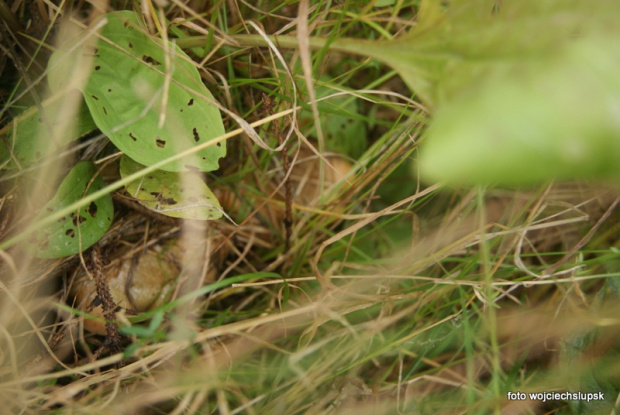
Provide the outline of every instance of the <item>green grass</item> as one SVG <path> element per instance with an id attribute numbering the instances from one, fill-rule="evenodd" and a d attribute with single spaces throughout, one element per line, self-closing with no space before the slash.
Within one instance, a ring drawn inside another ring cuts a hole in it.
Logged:
<path id="1" fill-rule="evenodd" d="M 28 239 L 26 231 L 42 224 L 19 218 L 36 214 L 27 181 L 49 171 L 40 166 L 34 173 L 1 171 L 0 217 L 10 218 L 0 226 L 2 270 L 0 276 L 0 398 L 7 413 L 91 414 L 170 413 L 274 414 L 515 413 L 610 413 L 618 397 L 618 235 L 617 190 L 590 183 L 555 183 L 509 190 L 494 187 L 454 188 L 423 182 L 417 172 L 418 145 L 424 145 L 424 131 L 432 117 L 392 69 L 374 60 L 319 48 L 312 51 L 306 74 L 298 50 L 281 46 L 282 62 L 270 48 L 233 46 L 220 42 L 223 35 L 256 34 L 250 20 L 267 33 L 295 34 L 298 2 L 258 2 L 254 9 L 243 3 L 193 1 L 184 13 L 180 1 L 162 11 L 176 24 L 176 37 L 205 35 L 184 23 L 183 17 L 212 34 L 190 50 L 196 63 L 209 54 L 203 75 L 218 102 L 256 127 L 263 144 L 239 130 L 227 139 L 228 156 L 205 178 L 236 225 L 224 219 L 203 223 L 161 220 L 128 204 L 115 169 L 103 172 L 107 192 L 116 196 L 114 223 L 100 244 L 108 263 L 106 271 L 170 240 L 184 246 L 177 258 L 181 276 L 162 304 L 147 312 L 116 314 L 123 337 L 120 353 L 105 347 L 106 337 L 83 331 L 82 319 L 91 312 L 77 306 L 70 291 L 92 254 L 46 261 L 30 258 L 15 241 Z M 386 8 L 346 1 L 310 3 L 308 36 L 321 36 L 333 41 L 343 38 L 382 39 L 400 35 L 415 23 L 419 1 L 398 1 Z M 293 221 L 289 250 L 285 250 L 283 155 L 274 149 L 292 127 L 287 149 L 288 158 L 315 159 L 309 167 L 294 171 Z M 605 403 L 508 401 L 507 392 L 605 392 Z M 23 76 L 7 66 L 2 74 L 2 104 L 26 91 L 44 94 L 43 85 L 12 82 Z M 329 182 L 329 156 L 338 151 L 350 168 L 346 177 L 306 201 L 321 180 Z M 101 161 L 117 150 L 97 146 L 92 134 L 81 139 L 82 149 L 72 149 L 75 157 Z M 353 120 L 365 128 L 365 137 L 342 133 L 321 123 L 336 117 Z M 13 14 L 22 25 L 35 11 L 19 10 Z M 223 116 L 227 133 L 240 127 L 230 116 Z M 317 104 L 310 102 L 309 86 L 319 89 Z M 28 93 L 14 107 L 37 103 Z M 271 121 L 262 93 L 274 101 Z M 116 9 L 131 8 L 131 2 L 111 2 Z M 58 24 L 39 23 L 41 28 L 58 31 Z M 70 161 L 54 158 L 56 167 L 69 166 Z M 296 120 L 289 110 L 298 104 Z M 79 2 L 83 14 L 91 9 Z M 2 120 L 16 115 L 13 109 Z"/>

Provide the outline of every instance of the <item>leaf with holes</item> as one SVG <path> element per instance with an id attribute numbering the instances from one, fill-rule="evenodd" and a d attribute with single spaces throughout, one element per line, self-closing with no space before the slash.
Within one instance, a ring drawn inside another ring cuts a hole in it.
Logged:
<path id="1" fill-rule="evenodd" d="M 141 204 L 147 208 L 170 217 L 201 220 L 208 220 L 222 218 L 223 212 L 218 200 L 201 178 L 193 172 L 179 173 L 157 170 L 127 185 L 126 190 L 132 196 Z M 137 163 L 127 156 L 123 156 L 121 160 L 120 171 L 122 177 L 124 178 L 144 168 L 144 166 Z"/>
<path id="2" fill-rule="evenodd" d="M 139 163 L 146 165 L 151 165 L 186 150 L 203 144 L 224 134 L 223 122 L 213 96 L 201 81 L 198 71 L 187 55 L 173 43 L 156 40 L 146 33 L 133 12 L 122 11 L 106 14 L 107 22 L 102 29 L 96 47 L 90 51 L 94 57 L 92 72 L 83 90 L 83 94 L 97 125 L 120 150 Z M 180 160 L 168 163 L 161 168 L 168 171 L 210 171 L 218 169 L 218 160 L 226 154 L 225 144 L 217 143 Z"/>
<path id="3" fill-rule="evenodd" d="M 86 249 L 98 241 L 104 234 L 111 224 L 113 215 L 113 206 L 111 198 L 108 194 L 58 220 L 34 236 L 35 255 L 42 258 L 57 258 L 73 255 Z M 97 170 L 93 163 L 84 161 L 79 163 L 72 169 L 59 186 L 56 194 L 44 207 L 38 218 L 39 220 L 72 204 L 85 196 L 95 192 L 106 186 L 99 176 L 92 180 Z"/>
<path id="4" fill-rule="evenodd" d="M 74 118 L 73 127 L 69 134 L 55 134 L 55 139 L 50 131 L 59 127 L 62 122 L 63 111 L 61 107 L 64 102 L 55 97 L 41 103 L 42 115 L 38 106 L 32 107 L 25 110 L 0 131 L 0 161 L 4 168 L 13 169 L 19 167 L 25 168 L 50 155 L 57 156 L 68 143 L 77 139 L 92 131 L 96 128 L 88 109 L 83 102 Z"/>

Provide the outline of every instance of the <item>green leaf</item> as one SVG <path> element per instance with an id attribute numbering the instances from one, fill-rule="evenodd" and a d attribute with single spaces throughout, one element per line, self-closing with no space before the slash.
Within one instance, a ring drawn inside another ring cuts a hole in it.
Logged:
<path id="1" fill-rule="evenodd" d="M 56 155 L 70 142 L 79 138 L 96 129 L 96 127 L 87 107 L 82 103 L 75 117 L 72 134 L 54 135 L 54 139 L 48 128 L 54 129 L 58 127 L 61 122 L 63 101 L 57 96 L 42 102 L 41 107 L 44 114 L 40 113 L 38 106 L 28 108 L 11 121 L 0 133 L 0 162 L 3 167 L 10 169 L 20 167 L 25 168 L 44 158 L 49 155 Z"/>
<path id="2" fill-rule="evenodd" d="M 620 125 L 618 118 L 620 106 L 620 80 L 617 75 L 617 69 L 620 65 L 620 41 L 603 36 L 589 36 L 581 39 L 543 58 L 524 61 L 496 71 L 483 82 L 479 82 L 465 93 L 440 107 L 435 115 L 420 153 L 420 172 L 426 180 L 443 180 L 457 184 L 525 184 L 554 179 L 596 178 L 601 179 L 613 179 L 620 176 Z"/>
<path id="3" fill-rule="evenodd" d="M 199 175 L 190 172 L 186 173 L 176 173 L 159 170 L 148 174 L 126 186 L 126 191 L 141 204 L 147 208 L 170 217 L 203 220 L 217 219 L 222 217 L 223 212 L 218 200 Z M 124 178 L 144 168 L 143 166 L 124 155 L 121 159 L 120 170 L 121 176 Z"/>
<path id="4" fill-rule="evenodd" d="M 616 17 L 620 11 L 620 3 L 607 0 L 578 1 L 574 0 L 524 0 L 513 2 L 500 2 L 493 0 L 424 0 L 421 5 L 417 24 L 407 35 L 393 40 L 376 42 L 342 38 L 329 47 L 374 57 L 395 68 L 408 85 L 435 114 L 420 155 L 421 174 L 428 180 L 440 180 L 458 184 L 524 184 L 555 179 L 594 178 L 615 180 L 620 174 L 620 148 L 618 114 L 620 91 L 616 74 L 620 61 L 620 45 Z"/>
<path id="5" fill-rule="evenodd" d="M 593 32 L 606 33 L 617 38 L 617 16 L 620 11 L 620 4 L 609 0 L 592 0 L 587 2 L 572 0 L 525 0 L 510 2 L 491 0 L 427 0 L 422 3 L 419 15 L 419 24 L 405 35 L 389 41 L 376 41 L 342 38 L 330 43 L 330 48 L 372 57 L 382 61 L 395 69 L 407 84 L 430 109 L 434 109 L 498 70 L 527 59 L 543 57 L 575 39 L 576 35 Z"/>
<path id="6" fill-rule="evenodd" d="M 51 225 L 34 235 L 34 246 L 37 250 L 34 254 L 41 258 L 57 258 L 73 255 L 90 247 L 102 237 L 111 224 L 113 215 L 113 206 L 111 196 L 107 194 L 77 211 L 61 218 Z M 84 161 L 77 164 L 69 173 L 61 183 L 55 195 L 43 208 L 37 219 L 39 220 L 76 202 L 83 197 L 103 188 L 105 184 L 99 175 L 92 180 L 97 170 L 93 163 Z"/>
<path id="7" fill-rule="evenodd" d="M 187 55 L 173 43 L 164 44 L 148 35 L 140 24 L 133 12 L 123 11 L 106 14 L 107 21 L 101 32 L 101 37 L 92 53 L 94 57 L 93 70 L 83 90 L 83 94 L 97 125 L 121 151 L 141 164 L 150 165 L 225 134 L 219 109 L 215 105 L 213 96 L 201 81 L 198 71 Z M 218 160 L 226 154 L 225 144 L 217 143 L 198 152 L 187 158 L 166 164 L 163 169 L 169 171 L 186 171 L 191 170 L 210 171 L 218 169 Z M 165 63 L 169 59 L 170 67 Z"/>
<path id="8" fill-rule="evenodd" d="M 417 15 L 415 30 L 419 32 L 431 28 L 437 24 L 442 20 L 452 4 L 448 1 L 442 0 L 421 0 Z"/>

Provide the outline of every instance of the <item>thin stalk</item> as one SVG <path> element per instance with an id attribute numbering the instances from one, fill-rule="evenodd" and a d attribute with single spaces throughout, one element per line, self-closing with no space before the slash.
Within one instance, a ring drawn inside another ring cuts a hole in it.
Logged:
<path id="1" fill-rule="evenodd" d="M 307 38 L 309 47 L 316 50 L 326 48 L 331 51 L 335 51 L 353 54 L 376 59 L 393 68 L 402 78 L 412 91 L 416 92 L 427 105 L 432 106 L 432 96 L 424 93 L 425 83 L 420 74 L 420 67 L 424 67 L 425 51 L 415 49 L 410 33 L 395 39 L 387 40 L 374 40 L 350 38 L 338 38 L 334 39 L 322 37 L 311 37 Z M 274 44 L 281 48 L 298 49 L 300 44 L 295 36 L 268 36 L 264 37 L 260 35 L 230 35 L 228 40 L 220 39 L 228 45 L 235 47 L 268 47 L 267 39 Z M 177 45 L 183 49 L 204 46 L 207 41 L 206 35 L 176 39 Z"/>
<path id="2" fill-rule="evenodd" d="M 338 51 L 376 58 L 385 62 L 384 56 L 380 56 L 378 52 L 382 46 L 392 42 L 386 41 L 372 41 L 363 39 L 345 38 L 332 39 L 321 37 L 309 37 L 308 41 L 310 48 L 315 49 L 327 48 L 332 51 Z M 231 35 L 228 37 L 236 43 L 227 43 L 231 46 L 244 47 L 268 47 L 267 42 L 263 36 L 259 35 Z M 276 45 L 283 48 L 297 49 L 299 45 L 298 39 L 294 36 L 275 36 L 271 35 L 266 37 Z M 207 36 L 194 36 L 177 39 L 175 41 L 177 45 L 183 49 L 203 46 L 207 40 Z"/>
<path id="3" fill-rule="evenodd" d="M 501 414 L 500 400 L 500 383 L 502 375 L 501 359 L 501 355 L 497 331 L 498 323 L 495 300 L 497 293 L 493 286 L 493 276 L 489 243 L 484 236 L 486 232 L 484 224 L 487 223 L 484 194 L 485 190 L 483 187 L 479 186 L 477 190 L 477 194 L 476 198 L 478 211 L 481 237 L 480 244 L 480 251 L 482 271 L 484 278 L 485 288 L 484 292 L 486 300 L 486 322 L 489 335 L 491 368 L 492 368 L 491 377 L 489 384 L 491 392 L 493 395 L 495 404 L 494 413 Z"/>

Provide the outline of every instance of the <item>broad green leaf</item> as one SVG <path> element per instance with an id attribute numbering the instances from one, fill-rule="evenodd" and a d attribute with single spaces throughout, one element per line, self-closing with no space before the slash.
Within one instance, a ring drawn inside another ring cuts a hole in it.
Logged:
<path id="1" fill-rule="evenodd" d="M 556 178 L 617 178 L 620 161 L 620 127 L 617 123 L 620 94 L 616 73 L 620 63 L 617 17 L 620 13 L 620 2 L 608 0 L 527 0 L 504 2 L 492 0 L 425 0 L 421 7 L 418 25 L 407 34 L 394 40 L 377 42 L 340 39 L 329 47 L 375 57 L 396 69 L 408 85 L 435 114 L 420 155 L 421 173 L 429 180 L 441 180 L 463 184 L 486 183 L 515 184 L 531 183 Z"/>
<path id="2" fill-rule="evenodd" d="M 371 41 L 344 38 L 338 39 L 329 45 L 330 49 L 340 50 L 372 57 L 382 61 L 395 69 L 407 84 L 431 110 L 495 72 L 524 60 L 541 58 L 575 39 L 576 34 L 614 30 L 608 36 L 617 36 L 617 16 L 620 11 L 620 3 L 610 0 L 530 0 L 510 1 L 484 0 L 429 0 L 422 3 L 418 25 L 405 35 L 389 41 Z"/>
<path id="3" fill-rule="evenodd" d="M 443 0 L 421 0 L 416 19 L 416 31 L 426 30 L 439 23 L 441 19 L 443 19 L 451 4 L 447 1 Z"/>
<path id="4" fill-rule="evenodd" d="M 57 258 L 73 255 L 86 249 L 98 241 L 110 226 L 113 215 L 113 204 L 109 194 L 62 218 L 38 233 L 34 237 L 35 255 L 42 258 Z M 84 161 L 77 164 L 69 173 L 61 183 L 54 197 L 46 204 L 36 219 L 39 220 L 66 207 L 105 186 L 103 180 L 98 176 L 90 183 L 97 170 L 93 163 Z"/>
<path id="5" fill-rule="evenodd" d="M 223 214 L 218 200 L 199 175 L 192 172 L 184 173 L 179 173 L 157 170 L 127 185 L 126 190 L 132 196 L 141 204 L 151 210 L 171 217 L 201 220 L 208 220 L 221 218 Z M 144 168 L 143 166 L 124 155 L 121 159 L 120 170 L 121 176 L 124 178 Z"/>
<path id="6" fill-rule="evenodd" d="M 133 12 L 122 11 L 106 14 L 107 23 L 100 32 L 101 38 L 92 52 L 94 59 L 92 72 L 83 90 L 84 96 L 96 124 L 120 150 L 141 164 L 151 165 L 185 150 L 205 143 L 225 133 L 219 109 L 215 105 L 213 96 L 204 85 L 195 66 L 184 52 L 170 41 L 167 45 L 147 35 Z M 218 160 L 226 154 L 225 144 L 220 143 L 203 149 L 185 159 L 167 164 L 162 169 L 170 171 L 186 171 L 190 170 L 209 171 L 218 169 Z M 163 126 L 158 127 L 163 118 Z"/>
<path id="7" fill-rule="evenodd" d="M 497 71 L 484 82 L 479 82 L 466 93 L 440 107 L 435 115 L 420 152 L 420 171 L 426 180 L 443 180 L 458 184 L 525 184 L 554 179 L 596 178 L 601 179 L 617 179 L 620 175 L 620 80 L 617 73 L 620 62 L 620 41 L 602 36 L 592 36 L 580 39 L 543 59 L 525 60 L 502 71 Z"/>
<path id="8" fill-rule="evenodd" d="M 2 167 L 11 169 L 19 166 L 23 168 L 32 165 L 35 161 L 39 161 L 49 155 L 56 155 L 70 142 L 79 138 L 96 129 L 95 125 L 87 107 L 83 103 L 75 117 L 72 134 L 55 134 L 56 139 L 52 138 L 49 128 L 53 129 L 58 128 L 63 115 L 61 106 L 63 101 L 55 97 L 42 102 L 43 115 L 37 106 L 26 109 L 0 131 L 0 161 Z"/>

